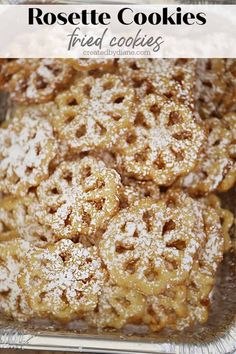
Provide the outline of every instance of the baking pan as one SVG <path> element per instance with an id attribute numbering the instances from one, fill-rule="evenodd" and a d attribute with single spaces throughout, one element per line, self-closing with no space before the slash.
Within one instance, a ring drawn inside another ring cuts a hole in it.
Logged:
<path id="1" fill-rule="evenodd" d="M 3 318 L 0 318 L 0 348 L 32 349 L 37 350 L 47 350 L 73 352 L 126 354 L 131 353 L 152 353 L 205 354 L 221 354 L 226 353 L 231 354 L 236 353 L 236 248 L 233 248 L 225 257 L 218 271 L 216 287 L 212 296 L 212 306 L 208 322 L 204 325 L 198 326 L 180 333 L 170 331 L 166 331 L 156 334 L 144 334 L 141 327 L 137 328 L 131 327 L 122 332 L 114 331 L 99 331 L 88 329 L 84 323 L 77 321 L 63 327 L 56 323 L 42 321 L 38 322 L 18 323 L 7 321 Z M 223 206 L 228 207 L 236 216 L 236 188 L 226 193 L 221 195 Z M 4 120 L 7 115 L 7 95 L 0 93 L 0 122 Z M 232 230 L 233 243 L 235 246 L 235 229 Z M 10 3 L 18 2 L 14 0 Z"/>

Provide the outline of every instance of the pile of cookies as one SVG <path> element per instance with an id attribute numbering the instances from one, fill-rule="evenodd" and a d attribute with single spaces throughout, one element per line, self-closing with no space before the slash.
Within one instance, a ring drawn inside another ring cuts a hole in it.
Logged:
<path id="1" fill-rule="evenodd" d="M 220 193 L 230 190 L 236 181 L 236 60 L 220 59 L 202 60 L 180 59 L 1 59 L 0 64 L 0 90 L 9 94 L 10 112 L 0 128 L 0 312 L 8 318 L 21 321 L 44 318 L 65 323 L 77 319 L 84 320 L 90 326 L 102 329 L 120 329 L 130 325 L 142 325 L 155 332 L 167 328 L 179 330 L 207 321 L 217 270 L 225 252 L 231 248 L 230 230 L 234 220 L 232 213 L 221 207 Z"/>

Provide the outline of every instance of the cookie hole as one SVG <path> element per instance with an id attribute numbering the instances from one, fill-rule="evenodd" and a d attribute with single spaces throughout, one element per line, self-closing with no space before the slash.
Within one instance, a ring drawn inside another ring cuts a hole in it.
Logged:
<path id="1" fill-rule="evenodd" d="M 114 85 L 113 82 L 109 81 L 105 83 L 104 82 L 103 87 L 104 91 L 111 90 L 112 89 Z"/>
<path id="2" fill-rule="evenodd" d="M 200 304 L 205 307 L 211 306 L 210 305 L 210 300 L 206 298 L 207 299 L 202 299 L 200 300 Z"/>
<path id="3" fill-rule="evenodd" d="M 119 318 L 120 316 L 119 312 L 115 309 L 115 307 L 110 304 L 110 306 L 109 310 L 111 314 L 111 316 L 116 316 L 116 318 Z M 103 329 L 105 330 L 111 328 L 112 328 L 112 326 L 108 326 Z"/>
<path id="4" fill-rule="evenodd" d="M 224 221 L 224 217 L 221 216 L 220 218 L 220 222 L 223 227 Z"/>
<path id="5" fill-rule="evenodd" d="M 11 291 L 9 288 L 8 290 L 4 290 L 0 291 L 0 296 L 3 296 L 1 297 L 6 298 L 10 295 Z"/>
<path id="6" fill-rule="evenodd" d="M 136 62 L 132 62 L 129 66 L 132 70 L 135 70 L 133 71 L 139 70 L 139 67 L 138 67 Z"/>
<path id="7" fill-rule="evenodd" d="M 150 108 L 150 112 L 151 112 L 156 116 L 158 116 L 160 114 L 161 108 L 156 104 L 152 105 Z"/>
<path id="8" fill-rule="evenodd" d="M 211 60 L 208 60 L 206 64 L 206 70 L 211 71 L 212 69 L 212 64 Z"/>
<path id="9" fill-rule="evenodd" d="M 20 177 L 15 174 L 13 174 L 13 180 L 15 184 L 16 184 L 20 182 Z M 33 167 L 32 169 L 29 167 L 28 166 L 25 172 L 27 176 L 28 175 L 33 171 Z"/>
<path id="10" fill-rule="evenodd" d="M 135 161 L 138 162 L 146 162 L 147 160 L 147 154 L 144 152 L 139 152 L 141 153 L 136 153 L 134 156 Z"/>
<path id="11" fill-rule="evenodd" d="M 149 269 L 145 271 L 144 270 L 144 275 L 147 280 L 151 282 L 155 281 L 156 280 L 158 276 L 158 272 L 155 270 L 151 268 L 152 269 Z"/>
<path id="12" fill-rule="evenodd" d="M 115 104 L 119 104 L 123 102 L 124 101 L 124 97 L 122 96 L 117 98 L 112 102 Z"/>
<path id="13" fill-rule="evenodd" d="M 28 81 L 26 80 L 22 80 L 18 82 L 19 88 L 19 93 L 20 91 L 25 92 L 23 91 L 27 90 L 28 86 Z M 37 80 L 36 83 L 35 87 L 37 88 Z"/>
<path id="14" fill-rule="evenodd" d="M 36 89 L 43 90 L 47 88 L 48 84 L 49 83 L 45 81 L 42 77 L 38 76 L 35 82 L 35 85 Z"/>
<path id="15" fill-rule="evenodd" d="M 83 91 L 84 95 L 88 97 L 89 98 L 91 94 L 91 89 L 92 89 L 90 85 L 86 84 L 85 86 L 84 84 Z"/>
<path id="16" fill-rule="evenodd" d="M 62 301 L 67 305 L 69 305 L 69 302 L 67 298 L 66 291 L 67 290 L 63 290 L 61 296 L 60 296 Z"/>
<path id="17" fill-rule="evenodd" d="M 86 131 L 86 127 L 85 125 L 81 125 L 79 129 L 77 129 L 76 134 L 76 136 L 78 139 L 84 136 L 85 135 L 87 130 Z"/>
<path id="18" fill-rule="evenodd" d="M 138 112 L 136 115 L 136 117 L 134 121 L 134 124 L 137 126 L 141 126 L 145 128 L 148 128 L 148 125 L 145 118 L 144 114 L 142 112 Z"/>
<path id="19" fill-rule="evenodd" d="M 184 132 L 175 133 L 173 134 L 173 138 L 177 140 L 182 140 L 191 139 L 192 137 L 192 132 L 188 131 L 182 131 Z"/>
<path id="20" fill-rule="evenodd" d="M 174 155 L 177 161 L 182 161 L 184 160 L 184 156 L 185 156 L 183 151 L 181 150 L 175 150 L 175 148 L 171 147 L 170 146 L 170 150 Z"/>
<path id="21" fill-rule="evenodd" d="M 39 295 L 40 301 L 43 302 L 47 294 L 46 292 L 41 292 Z"/>
<path id="22" fill-rule="evenodd" d="M 71 226 L 71 213 L 69 213 L 66 218 L 64 222 L 65 227 L 70 226 Z"/>
<path id="23" fill-rule="evenodd" d="M 152 305 L 149 305 L 147 309 L 147 312 L 153 319 L 154 320 L 156 316 L 155 310 L 154 312 Z"/>
<path id="24" fill-rule="evenodd" d="M 175 241 L 167 243 L 167 245 L 165 246 L 172 248 L 176 248 L 177 250 L 181 250 L 180 251 L 185 249 L 186 247 L 186 242 L 183 240 L 175 240 Z"/>
<path id="25" fill-rule="evenodd" d="M 47 238 L 45 236 L 41 235 L 40 238 L 41 241 L 46 242 L 47 242 Z"/>
<path id="26" fill-rule="evenodd" d="M 188 59 L 184 58 L 180 58 L 176 59 L 175 65 L 179 66 L 180 65 L 181 66 L 187 63 L 188 61 Z"/>
<path id="27" fill-rule="evenodd" d="M 7 226 L 7 224 L 2 221 L 0 221 L 1 229 L 0 227 L 1 233 L 6 233 L 11 231 L 11 228 Z"/>
<path id="28" fill-rule="evenodd" d="M 213 89 L 213 84 L 209 81 L 205 80 L 203 81 L 203 85 L 211 89 L 212 87 Z"/>
<path id="29" fill-rule="evenodd" d="M 58 67 L 48 66 L 48 67 L 53 73 L 54 77 L 56 77 L 60 75 L 61 73 L 62 75 L 63 70 L 62 72 L 62 68 Z"/>
<path id="30" fill-rule="evenodd" d="M 174 125 L 182 122 L 182 118 L 180 114 L 176 111 L 171 111 L 169 115 L 168 126 L 172 126 Z"/>
<path id="31" fill-rule="evenodd" d="M 8 137 L 6 137 L 5 141 L 4 139 L 4 144 L 6 148 L 9 148 L 11 145 L 11 139 Z"/>
<path id="32" fill-rule="evenodd" d="M 90 283 L 93 278 L 93 275 L 88 276 L 87 278 L 83 279 L 81 279 L 82 283 L 86 285 L 87 283 L 88 285 L 89 281 Z"/>
<path id="33" fill-rule="evenodd" d="M 168 232 L 173 230 L 176 228 L 176 224 L 175 223 L 172 219 L 168 221 L 164 224 L 162 231 L 163 236 L 166 232 Z"/>
<path id="34" fill-rule="evenodd" d="M 137 136 L 133 133 L 129 134 L 126 138 L 126 142 L 129 144 L 134 144 L 136 142 L 137 138 Z"/>
<path id="35" fill-rule="evenodd" d="M 65 252 L 61 252 L 59 255 L 59 256 L 62 260 L 64 264 L 66 262 L 70 259 L 70 255 L 69 254 Z"/>
<path id="36" fill-rule="evenodd" d="M 105 202 L 105 198 L 102 199 L 98 201 L 95 201 L 93 202 L 95 206 L 96 210 L 98 210 L 98 211 L 103 209 L 104 204 Z"/>
<path id="37" fill-rule="evenodd" d="M 136 238 L 140 237 L 139 236 L 139 234 L 136 228 L 133 234 L 133 237 Z"/>
<path id="38" fill-rule="evenodd" d="M 124 232 L 122 233 L 126 232 L 126 223 L 124 223 L 121 227 L 121 232 Z"/>
<path id="39" fill-rule="evenodd" d="M 165 266 L 167 270 L 172 272 L 173 271 L 177 269 L 178 269 L 178 264 L 175 260 L 171 260 L 165 259 Z"/>
<path id="40" fill-rule="evenodd" d="M 12 257 L 15 261 L 19 263 L 20 261 L 20 255 L 18 254 L 13 254 Z"/>
<path id="41" fill-rule="evenodd" d="M 30 135 L 31 140 L 32 139 L 35 139 L 37 133 L 35 132 L 37 131 L 33 131 Z"/>
<path id="42" fill-rule="evenodd" d="M 35 277 L 34 275 L 32 279 L 34 284 L 36 284 L 40 281 L 40 277 L 37 275 L 35 275 Z"/>
<path id="43" fill-rule="evenodd" d="M 105 181 L 103 180 L 99 180 L 99 178 L 96 182 L 96 189 L 101 189 L 105 187 Z"/>
<path id="44" fill-rule="evenodd" d="M 107 129 L 101 124 L 97 122 L 97 126 L 98 128 L 99 134 L 103 136 L 107 133 Z"/>
<path id="45" fill-rule="evenodd" d="M 105 182 L 102 180 L 96 180 L 94 184 L 93 182 L 92 186 L 89 182 L 89 185 L 85 186 L 84 187 L 84 191 L 87 193 L 91 191 L 102 189 L 104 186 L 105 188 Z"/>
<path id="46" fill-rule="evenodd" d="M 155 94 L 156 92 L 155 88 L 151 82 L 147 81 L 146 84 L 146 91 L 145 93 L 146 95 Z"/>
<path id="47" fill-rule="evenodd" d="M 40 260 L 40 263 L 42 267 L 46 268 L 48 266 L 49 260 L 45 258 L 44 258 Z"/>
<path id="48" fill-rule="evenodd" d="M 177 202 L 176 198 L 174 196 L 170 195 L 167 197 L 166 203 L 167 207 L 171 208 L 176 207 L 178 203 Z"/>
<path id="49" fill-rule="evenodd" d="M 116 243 L 116 247 L 115 249 L 116 253 L 117 253 L 121 254 L 126 252 L 129 251 L 133 251 L 134 249 L 134 245 L 125 245 L 121 243 Z"/>
<path id="50" fill-rule="evenodd" d="M 33 171 L 33 167 L 30 167 L 28 165 L 25 171 L 26 175 L 30 175 L 32 172 Z"/>
<path id="51" fill-rule="evenodd" d="M 143 79 L 133 78 L 133 84 L 134 88 L 139 89 L 137 88 L 141 88 L 144 83 L 144 80 Z"/>
<path id="52" fill-rule="evenodd" d="M 112 117 L 113 120 L 118 121 L 123 117 L 119 114 L 113 114 Z"/>
<path id="53" fill-rule="evenodd" d="M 128 308 L 131 304 L 131 303 L 127 298 L 123 297 L 116 297 L 115 299 L 117 303 L 118 303 L 124 307 Z"/>
<path id="54" fill-rule="evenodd" d="M 159 153 L 159 155 L 155 160 L 154 162 L 153 162 L 156 167 L 161 170 L 165 168 L 165 163 L 161 155 Z"/>
<path id="55" fill-rule="evenodd" d="M 179 74 L 173 76 L 173 80 L 174 80 L 180 84 L 182 85 L 184 78 L 184 77 L 183 73 L 179 73 Z"/>
<path id="56" fill-rule="evenodd" d="M 41 146 L 40 145 L 36 145 L 35 149 L 36 151 L 36 155 L 39 156 L 41 151 Z"/>
<path id="57" fill-rule="evenodd" d="M 73 177 L 72 173 L 70 172 L 69 172 L 63 176 L 63 179 L 67 181 L 69 185 L 70 184 L 71 184 Z"/>
<path id="58" fill-rule="evenodd" d="M 50 208 L 49 211 L 50 214 L 54 215 L 57 211 L 57 209 L 55 208 Z"/>
<path id="59" fill-rule="evenodd" d="M 70 114 L 67 118 L 66 116 L 65 124 L 69 124 L 70 123 L 75 119 L 76 115 L 74 114 Z"/>
<path id="60" fill-rule="evenodd" d="M 85 166 L 82 171 L 81 174 L 83 178 L 84 179 L 90 177 L 92 172 L 91 171 L 91 167 L 89 166 Z"/>
<path id="61" fill-rule="evenodd" d="M 97 68 L 92 69 L 88 70 L 88 76 L 91 76 L 95 78 L 100 78 L 102 76 L 102 72 Z"/>
<path id="62" fill-rule="evenodd" d="M 148 231 L 149 233 L 152 229 L 152 221 L 153 217 L 152 213 L 148 212 L 150 211 L 145 211 L 143 214 L 142 218 L 146 225 Z"/>
<path id="63" fill-rule="evenodd" d="M 60 193 L 56 187 L 55 186 L 52 190 L 51 188 L 51 194 L 55 194 L 56 195 L 60 194 Z"/>
<path id="64" fill-rule="evenodd" d="M 91 224 L 91 217 L 87 212 L 83 212 L 82 219 L 84 223 L 88 226 Z"/>
<path id="65" fill-rule="evenodd" d="M 127 272 L 131 275 L 135 273 L 136 272 L 136 268 L 138 260 L 138 259 L 134 260 L 130 260 L 126 262 L 124 266 L 124 270 Z"/>
<path id="66" fill-rule="evenodd" d="M 220 142 L 221 142 L 220 139 L 218 139 L 211 145 L 214 146 L 219 146 Z"/>
<path id="67" fill-rule="evenodd" d="M 77 102 L 75 98 L 70 98 L 67 103 L 68 106 L 77 106 Z"/>
<path id="68" fill-rule="evenodd" d="M 76 296 L 77 300 L 79 300 L 83 297 L 83 293 L 80 291 L 76 290 Z"/>

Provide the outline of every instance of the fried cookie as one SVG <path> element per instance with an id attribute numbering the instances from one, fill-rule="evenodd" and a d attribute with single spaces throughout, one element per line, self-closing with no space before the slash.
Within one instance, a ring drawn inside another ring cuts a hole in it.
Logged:
<path id="1" fill-rule="evenodd" d="M 117 144 L 118 158 L 121 173 L 134 177 L 140 180 L 149 180 L 153 181 L 158 185 L 170 185 L 178 176 L 187 174 L 195 165 L 197 161 L 199 150 L 203 142 L 204 136 L 203 131 L 194 119 L 191 110 L 183 105 L 177 105 L 158 95 L 148 95 L 136 110 L 134 124 L 132 128 L 122 137 Z"/>
<path id="2" fill-rule="evenodd" d="M 16 198 L 12 196 L 6 196 L 0 199 L 0 241 L 9 240 L 17 238 L 21 238 L 27 241 L 34 243 L 36 246 L 55 241 L 55 237 L 51 229 L 44 224 L 39 223 L 35 216 L 35 212 L 37 211 L 38 207 L 38 203 L 37 199 L 33 193 L 31 193 L 24 197 Z"/>
<path id="3" fill-rule="evenodd" d="M 27 257 L 24 269 L 19 278 L 19 283 L 21 287 L 26 295 L 27 302 L 35 315 L 41 317 L 48 317 L 64 321 L 68 321 L 88 311 L 92 311 L 96 306 L 98 302 L 98 297 L 104 284 L 106 277 L 95 247 L 86 248 L 80 244 L 75 244 L 70 240 L 61 240 L 55 244 L 47 246 L 46 248 L 36 248 L 32 250 Z"/>
<path id="4" fill-rule="evenodd" d="M 0 191 L 20 196 L 25 195 L 31 187 L 37 186 L 40 182 L 48 177 L 49 171 L 48 171 L 50 162 L 52 161 L 56 154 L 57 148 L 57 143 L 54 137 L 52 128 L 48 121 L 44 119 L 38 119 L 28 115 L 26 115 L 21 119 L 13 119 L 13 120 L 6 129 L 0 129 Z"/>
<path id="5" fill-rule="evenodd" d="M 189 192 L 195 195 L 201 195 L 216 191 L 226 191 L 234 185 L 236 177 L 235 151 L 235 139 L 230 128 L 225 125 L 222 119 L 212 118 L 206 121 L 205 124 L 208 136 L 199 157 L 199 161 L 195 168 L 188 175 L 183 178 L 183 186 L 188 189 Z"/>
<path id="6" fill-rule="evenodd" d="M 42 211 L 38 211 L 37 215 L 42 223 L 45 222 L 54 232 L 59 237 L 71 238 L 75 240 L 80 236 L 88 236 L 91 240 L 96 237 L 96 233 L 104 227 L 110 219 L 118 210 L 119 202 L 120 178 L 115 170 L 107 168 L 103 162 L 91 157 L 86 157 L 78 161 L 63 162 L 59 165 L 51 176 L 46 181 L 42 182 L 38 189 L 38 196 Z"/>
<path id="7" fill-rule="evenodd" d="M 142 99 L 147 95 L 152 93 L 153 94 L 163 95 L 167 98 L 172 100 L 179 104 L 183 104 L 189 107 L 193 108 L 194 102 L 195 69 L 196 65 L 196 61 L 191 59 L 118 59 L 118 67 L 120 74 L 124 81 L 128 83 L 134 87 L 138 96 Z"/>
<path id="8" fill-rule="evenodd" d="M 73 77 L 73 71 L 72 67 L 68 65 L 61 59 L 17 59 L 13 60 L 8 60 L 0 65 L 0 88 L 10 93 L 11 99 L 19 103 L 27 104 L 48 102 L 54 98 L 57 92 L 66 87 L 71 81 Z"/>
<path id="9" fill-rule="evenodd" d="M 196 91 L 198 111 L 203 119 L 207 119 L 213 116 L 220 118 L 225 114 L 232 111 L 235 112 L 236 106 L 236 63 L 235 59 L 202 59 L 198 61 L 197 70 L 197 89 Z"/>
<path id="10" fill-rule="evenodd" d="M 56 100 L 58 107 L 58 113 L 54 120 L 54 127 L 58 134 L 61 140 L 67 141 L 70 148 L 77 152 L 88 151 L 99 148 L 110 148 L 125 130 L 132 125 L 132 112 L 134 100 L 134 90 L 124 85 L 117 75 L 106 74 L 100 78 L 94 79 L 91 75 L 80 80 L 67 91 L 58 96 Z"/>
<path id="11" fill-rule="evenodd" d="M 136 203 L 131 207 L 121 210 L 110 222 L 99 244 L 100 253 L 112 280 L 120 286 L 129 287 L 136 289 L 147 295 L 156 295 L 164 291 L 166 287 L 175 284 L 181 284 L 188 276 L 192 268 L 195 259 L 206 237 L 204 230 L 203 218 L 199 209 L 199 203 L 188 196 L 179 190 L 169 192 L 158 201 L 147 198 Z"/>
<path id="12" fill-rule="evenodd" d="M 222 259 L 223 253 L 223 235 L 221 229 L 220 218 L 216 211 L 210 207 L 202 206 L 204 224 L 206 235 L 205 243 L 200 250 L 199 257 L 196 258 L 189 275 L 185 282 L 181 285 L 175 286 L 171 286 L 160 295 L 147 297 L 146 306 L 146 310 L 143 319 L 144 323 L 148 324 L 150 329 L 155 332 L 162 330 L 164 328 L 170 328 L 181 331 L 188 327 L 198 323 L 204 323 L 208 320 L 211 293 L 215 283 L 215 274 L 218 266 Z"/>

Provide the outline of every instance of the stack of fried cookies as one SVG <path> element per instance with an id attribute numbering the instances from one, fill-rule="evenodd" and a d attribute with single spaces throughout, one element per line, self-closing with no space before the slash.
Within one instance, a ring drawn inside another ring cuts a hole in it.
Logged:
<path id="1" fill-rule="evenodd" d="M 12 59 L 0 61 L 0 90 L 9 94 L 10 113 L 0 128 L 0 312 L 8 318 L 21 321 L 43 318 L 67 323 L 73 320 L 84 320 L 90 326 L 102 329 L 120 329 L 130 325 L 142 325 L 155 332 L 167 328 L 179 330 L 207 321 L 217 270 L 225 252 L 231 248 L 230 230 L 234 220 L 231 212 L 221 207 L 220 194 L 233 188 L 236 179 L 236 61 L 227 59 L 196 60 L 185 59 Z"/>

